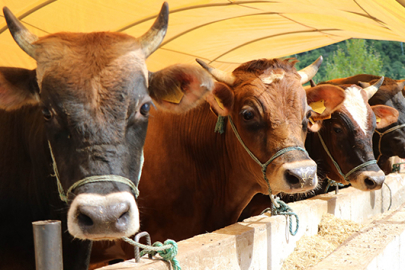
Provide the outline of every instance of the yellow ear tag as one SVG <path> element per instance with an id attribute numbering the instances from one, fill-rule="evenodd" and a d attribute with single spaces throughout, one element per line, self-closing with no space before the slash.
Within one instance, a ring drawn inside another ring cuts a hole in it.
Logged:
<path id="1" fill-rule="evenodd" d="M 224 106 L 218 98 L 214 96 L 215 99 L 219 107 L 223 110 L 224 110 Z"/>
<path id="2" fill-rule="evenodd" d="M 318 100 L 320 101 L 313 102 L 308 105 L 311 106 L 312 110 L 318 113 L 318 114 L 322 114 L 325 110 L 326 108 L 324 104 L 324 100 Z"/>
<path id="3" fill-rule="evenodd" d="M 162 97 L 162 100 L 164 100 L 171 103 L 178 104 L 180 103 L 184 95 L 180 88 L 176 87 L 175 89 L 166 95 L 167 96 Z"/>
<path id="4" fill-rule="evenodd" d="M 379 124 L 381 122 L 381 118 L 377 116 L 376 117 L 376 124 Z"/>

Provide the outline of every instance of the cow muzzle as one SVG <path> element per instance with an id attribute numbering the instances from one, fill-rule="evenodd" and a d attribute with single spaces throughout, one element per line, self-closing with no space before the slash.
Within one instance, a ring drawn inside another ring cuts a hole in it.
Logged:
<path id="1" fill-rule="evenodd" d="M 277 179 L 282 179 L 283 183 L 280 186 L 280 191 L 286 193 L 302 193 L 307 192 L 313 189 L 317 186 L 318 182 L 317 173 L 317 166 L 315 162 L 311 160 L 303 160 L 294 162 L 286 163 L 281 166 L 277 173 Z"/>
<path id="2" fill-rule="evenodd" d="M 133 195 L 128 192 L 118 192 L 105 195 L 86 193 L 79 194 L 73 201 L 68 212 L 68 230 L 74 238 L 93 240 L 111 240 L 135 234 L 139 229 L 139 212 Z"/>
<path id="3" fill-rule="evenodd" d="M 385 175 L 383 171 L 379 170 L 380 171 L 363 171 L 358 174 L 354 179 L 350 179 L 350 182 L 353 187 L 364 191 L 380 190 L 385 180 Z"/>

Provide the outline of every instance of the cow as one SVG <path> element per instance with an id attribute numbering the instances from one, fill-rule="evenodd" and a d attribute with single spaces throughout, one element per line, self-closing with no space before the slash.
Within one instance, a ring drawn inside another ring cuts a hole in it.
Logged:
<path id="1" fill-rule="evenodd" d="M 377 190 L 381 188 L 386 176 L 377 165 L 372 148 L 373 133 L 376 127 L 380 129 L 388 126 L 397 121 L 398 111 L 388 106 L 382 105 L 369 106 L 368 102 L 375 94 L 383 82 L 384 76 L 374 84 L 363 89 L 356 85 L 346 86 L 344 90 L 346 95 L 344 103 L 332 113 L 331 118 L 314 122 L 316 132 L 309 132 L 305 142 L 305 146 L 310 156 L 317 164 L 318 169 L 317 173 L 321 183 L 320 187 L 308 196 L 301 196 L 301 198 L 284 196 L 286 201 L 292 201 L 324 193 L 329 186 L 328 178 L 345 185 L 351 184 L 355 188 L 365 191 Z M 271 205 L 269 197 L 258 193 L 244 210 L 239 219 L 242 220 L 248 217 L 260 214 L 263 210 Z M 321 84 L 306 90 L 310 91 L 315 88 L 333 88 L 344 89 L 339 86 L 327 84 Z M 312 102 L 314 111 L 316 104 Z M 321 105 L 316 108 L 324 109 Z"/>
<path id="2" fill-rule="evenodd" d="M 377 165 L 374 155 L 372 142 L 374 130 L 384 128 L 396 122 L 398 118 L 398 111 L 388 106 L 382 105 L 369 106 L 368 102 L 376 93 L 385 78 L 383 77 L 374 84 L 363 89 L 356 85 L 344 87 L 346 97 L 342 106 L 333 113 L 331 119 L 325 120 L 321 123 L 322 127 L 317 133 L 308 133 L 305 145 L 307 150 L 312 158 L 317 162 L 318 168 L 318 175 L 322 179 L 329 178 L 346 185 L 350 183 L 355 188 L 365 191 L 377 190 L 381 188 L 385 178 L 384 174 Z M 322 84 L 315 87 L 332 87 L 334 85 Z"/>
<path id="3" fill-rule="evenodd" d="M 292 59 L 259 59 L 242 64 L 231 73 L 227 73 L 198 61 L 217 81 L 206 102 L 183 115 L 176 115 L 161 111 L 152 110 L 145 145 L 145 162 L 139 187 L 142 195 L 139 199 L 139 204 L 141 219 L 141 229 L 149 232 L 153 241 L 160 241 L 168 238 L 176 240 L 185 239 L 201 233 L 210 232 L 236 222 L 241 212 L 256 193 L 270 194 L 307 192 L 317 186 L 316 165 L 303 148 L 307 130 L 312 128 L 309 119 L 313 114 L 306 100 L 313 102 L 324 99 L 325 111 L 317 115 L 319 120 L 327 118 L 344 101 L 344 92 L 340 89 L 317 89 L 306 92 L 302 85 L 314 76 L 323 58 L 319 58 L 315 63 L 304 69 L 297 72 L 294 65 L 296 61 Z M 123 243 L 117 244 L 115 257 L 108 257 L 112 254 L 108 244 L 93 251 L 95 258 L 124 259 L 133 258 L 133 248 Z M 214 132 L 218 116 L 224 117 L 223 134 Z"/>
<path id="4" fill-rule="evenodd" d="M 373 138 L 373 149 L 379 165 L 386 174 L 391 173 L 391 165 L 388 159 L 393 156 L 398 156 L 401 158 L 405 158 L 405 99 L 402 93 L 402 91 L 405 85 L 405 80 L 395 80 L 386 77 L 378 92 L 369 100 L 369 105 L 386 105 L 396 109 L 399 113 L 398 121 L 390 125 L 383 128 L 377 128 Z M 360 86 L 367 86 L 376 82 L 381 77 L 368 74 L 358 74 L 350 77 L 330 80 L 322 83 L 341 85 L 345 85 L 356 84 Z"/>
<path id="5" fill-rule="evenodd" d="M 33 70 L 7 67 L 0 67 L 0 217 L 0 269 L 5 270 L 35 269 L 33 236 L 31 222 L 39 220 L 57 219 L 62 221 L 64 269 L 79 270 L 88 268 L 90 251 L 92 241 L 111 240 L 135 234 L 139 229 L 139 210 L 135 199 L 138 193 L 138 183 L 143 161 L 143 148 L 148 123 L 149 111 L 154 101 L 159 108 L 179 113 L 193 107 L 213 86 L 213 80 L 204 70 L 196 65 L 174 65 L 155 73 L 149 73 L 144 60 L 158 48 L 165 35 L 168 21 L 168 4 L 164 3 L 155 23 L 145 34 L 138 38 L 120 33 L 106 32 L 84 33 L 58 33 L 39 38 L 27 30 L 5 6 L 3 11 L 10 31 L 18 45 L 37 62 L 37 68 Z M 180 94 L 183 98 L 175 104 L 169 101 Z M 162 77 L 159 72 L 164 72 L 168 76 Z"/>

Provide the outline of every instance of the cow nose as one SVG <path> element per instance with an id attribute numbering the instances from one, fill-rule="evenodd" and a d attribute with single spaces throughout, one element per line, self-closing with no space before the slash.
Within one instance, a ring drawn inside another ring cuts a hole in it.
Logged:
<path id="1" fill-rule="evenodd" d="M 367 189 L 372 190 L 381 188 L 382 185 L 385 179 L 385 175 L 371 175 L 364 177 L 364 183 Z"/>
<path id="2" fill-rule="evenodd" d="M 92 193 L 82 193 L 75 197 L 70 206 L 68 213 L 68 231 L 75 237 L 81 239 L 97 240 L 108 239 L 114 239 L 135 234 L 139 229 L 139 211 L 134 196 L 128 192 L 118 192 L 104 195 Z"/>
<path id="3" fill-rule="evenodd" d="M 112 205 L 106 206 L 101 206 L 83 205 L 77 208 L 77 220 L 79 225 L 83 231 L 97 231 L 99 226 L 108 227 L 112 231 L 120 232 L 127 230 L 130 206 L 128 202 L 123 202 Z"/>
<path id="4" fill-rule="evenodd" d="M 296 189 L 313 188 L 315 187 L 317 179 L 316 172 L 316 167 L 315 167 L 309 166 L 311 167 L 302 167 L 286 169 L 284 173 L 284 176 L 287 183 L 292 189 Z"/>

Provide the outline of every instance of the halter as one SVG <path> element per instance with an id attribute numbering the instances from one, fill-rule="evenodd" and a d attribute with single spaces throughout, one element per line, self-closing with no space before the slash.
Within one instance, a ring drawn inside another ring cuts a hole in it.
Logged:
<path id="1" fill-rule="evenodd" d="M 53 163 L 54 175 L 57 181 L 58 192 L 61 200 L 67 203 L 69 194 L 75 189 L 79 187 L 88 183 L 103 182 L 117 182 L 125 184 L 129 186 L 135 194 L 136 199 L 139 195 L 139 191 L 136 185 L 129 179 L 122 176 L 116 175 L 96 175 L 85 178 L 76 182 L 70 186 L 66 193 L 65 193 L 62 185 L 60 181 L 59 175 L 56 163 L 50 142 L 48 140 L 48 143 Z M 141 162 L 142 164 L 143 159 L 142 157 Z"/>
<path id="2" fill-rule="evenodd" d="M 401 128 L 405 127 L 405 124 L 401 124 L 393 127 L 389 129 L 384 132 L 379 132 L 376 128 L 375 132 L 379 135 L 379 139 L 378 146 L 379 155 L 377 159 L 377 163 L 378 162 L 380 158 L 383 154 L 382 155 L 381 147 L 382 137 L 386 134 Z"/>
<path id="3" fill-rule="evenodd" d="M 320 133 L 318 132 L 317 134 L 325 151 L 328 155 L 332 161 L 339 174 L 348 182 L 350 183 L 350 181 L 348 179 L 349 176 L 358 170 L 359 170 L 369 165 L 378 163 L 377 162 L 377 160 L 371 160 L 363 163 L 355 167 L 346 174 L 343 173 L 340 168 L 338 164 L 332 156 L 327 147 Z"/>

